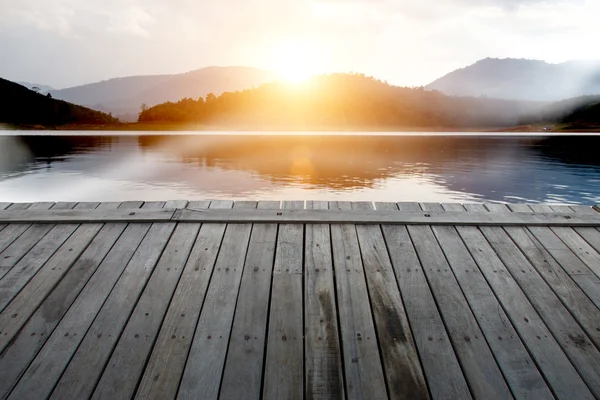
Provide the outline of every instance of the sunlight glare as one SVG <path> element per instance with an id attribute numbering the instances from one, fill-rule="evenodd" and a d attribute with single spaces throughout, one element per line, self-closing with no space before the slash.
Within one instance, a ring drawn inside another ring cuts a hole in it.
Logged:
<path id="1" fill-rule="evenodd" d="M 305 41 L 299 40 L 288 40 L 281 43 L 276 47 L 272 62 L 273 68 L 279 75 L 280 79 L 292 83 L 301 83 L 306 82 L 309 78 L 317 73 L 316 67 L 317 59 L 314 47 Z"/>

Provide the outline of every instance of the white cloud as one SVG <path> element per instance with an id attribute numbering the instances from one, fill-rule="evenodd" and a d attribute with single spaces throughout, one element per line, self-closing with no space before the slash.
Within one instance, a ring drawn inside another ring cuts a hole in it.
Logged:
<path id="1" fill-rule="evenodd" d="M 327 71 L 359 71 L 399 84 L 412 85 L 424 84 L 452 70 L 488 56 L 538 58 L 556 62 L 574 58 L 588 58 L 594 43 L 600 42 L 600 29 L 594 18 L 600 14 L 600 0 L 252 0 L 225 0 L 209 2 L 190 0 L 22 0 L 0 0 L 0 48 L 12 52 L 10 62 L 0 63 L 0 75 L 15 80 L 33 80 L 58 86 L 68 86 L 122 75 L 181 72 L 209 65 L 248 65 L 269 68 L 282 44 L 288 41 L 311 42 L 314 64 Z M 36 65 L 34 55 L 45 57 L 44 66 Z"/>

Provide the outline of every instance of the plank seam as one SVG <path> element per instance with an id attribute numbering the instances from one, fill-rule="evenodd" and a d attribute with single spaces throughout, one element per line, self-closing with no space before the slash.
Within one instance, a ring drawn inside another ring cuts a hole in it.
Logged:
<path id="1" fill-rule="evenodd" d="M 483 236 L 493 249 L 501 263 L 505 265 L 505 269 L 509 275 L 521 291 L 537 315 L 539 319 L 546 328 L 548 332 L 564 355 L 571 364 L 575 372 L 580 378 L 583 383 L 593 395 L 592 389 L 587 381 L 583 376 L 578 365 L 573 361 L 573 357 L 566 351 L 564 345 L 559 339 L 553 329 L 551 329 L 546 321 L 543 317 L 535 303 L 531 301 L 530 296 L 519 281 L 514 275 L 510 268 L 506 267 L 506 265 L 489 241 L 486 235 L 482 231 Z M 558 298 L 559 302 L 580 328 L 582 332 L 593 345 L 593 342 L 585 330 L 580 325 L 577 319 L 573 317 L 569 309 L 565 306 L 561 300 L 543 278 L 514 240 L 510 234 L 504 229 L 502 230 L 510 241 L 515 245 L 518 250 L 524 257 L 527 262 L 540 277 L 544 283 L 548 286 L 553 294 Z M 551 385 L 547 382 L 548 386 L 554 395 L 558 397 L 555 393 Z M 509 203 L 508 208 L 511 213 L 514 212 Z M 512 321 L 508 313 L 505 312 L 508 318 Z M 542 370 L 538 368 L 543 377 L 544 375 Z M 529 232 L 535 237 L 529 230 L 525 228 L 527 232 Z M 525 206 L 531 208 L 529 204 Z M 528 350 L 529 352 L 528 346 L 525 346 Z"/>
<path id="2" fill-rule="evenodd" d="M 206 289 L 204 295 L 202 299 L 200 308 L 194 325 L 194 331 L 191 336 L 184 363 L 181 372 L 177 386 L 177 390 L 174 398 L 178 398 L 182 380 L 188 363 L 189 356 L 191 352 L 193 341 L 198 329 L 198 325 L 203 309 L 209 289 L 214 273 L 215 267 L 217 263 L 223 244 L 227 227 L 225 227 L 223 231 L 217 252 L 213 262 L 211 272 L 206 285 Z M 212 200 L 209 206 L 212 204 Z"/>
<path id="3" fill-rule="evenodd" d="M 159 326 L 151 345 L 142 369 L 134 389 L 130 398 L 134 399 L 138 391 L 144 375 L 144 373 L 151 358 L 156 342 L 158 339 L 172 302 L 184 272 L 187 264 L 191 256 L 192 251 L 200 233 L 201 225 L 197 231 L 189 251 L 184 262 L 182 263 L 181 272 L 177 280 L 177 283 L 173 286 L 173 290 L 170 296 Z M 146 289 L 146 288 L 140 293 L 140 299 Z M 157 266 L 162 257 L 162 253 L 157 262 Z M 129 321 L 126 322 L 124 330 L 128 326 Z M 148 280 L 148 284 L 152 277 L 152 273 Z M 176 225 L 172 235 L 173 236 L 177 227 Z M 164 250 L 167 250 L 168 242 Z M 110 362 L 110 357 L 106 363 Z M 132 313 L 135 311 L 135 306 Z M 100 380 L 96 383 L 99 384 Z"/>

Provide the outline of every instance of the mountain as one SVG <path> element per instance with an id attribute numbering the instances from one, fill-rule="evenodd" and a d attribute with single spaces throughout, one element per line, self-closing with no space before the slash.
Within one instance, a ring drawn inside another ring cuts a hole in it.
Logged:
<path id="1" fill-rule="evenodd" d="M 162 123 L 199 124 L 205 127 L 235 129 L 314 130 L 399 130 L 407 128 L 462 128 L 505 127 L 518 124 L 525 115 L 536 115 L 544 104 L 540 103 L 508 100 L 466 97 L 452 97 L 419 88 L 397 87 L 360 74 L 334 74 L 316 76 L 300 87 L 279 82 L 264 84 L 256 88 L 234 92 L 226 92 L 219 96 L 208 96 L 204 99 L 183 99 L 177 102 L 167 102 L 149 108 L 140 113 L 139 122 Z"/>
<path id="2" fill-rule="evenodd" d="M 570 61 L 559 64 L 552 64 L 539 60 L 487 58 L 465 68 L 456 70 L 440 78 L 425 87 L 429 90 L 436 90 L 448 95 L 457 96 L 484 96 L 505 99 L 536 101 L 556 101 L 580 96 L 600 94 L 600 61 Z"/>
<path id="3" fill-rule="evenodd" d="M 19 84 L 28 88 L 28 89 L 32 89 L 35 87 L 37 87 L 41 93 L 45 94 L 51 91 L 56 90 L 53 87 L 36 83 L 22 82 L 16 82 Z"/>
<path id="4" fill-rule="evenodd" d="M 561 122 L 567 125 L 569 129 L 596 129 L 600 128 L 600 96 L 584 106 L 580 107 L 570 114 L 564 117 Z"/>
<path id="5" fill-rule="evenodd" d="M 217 95 L 227 91 L 247 89 L 273 80 L 276 76 L 272 72 L 246 67 L 209 67 L 181 74 L 140 76 L 117 78 L 90 84 L 50 92 L 53 97 L 112 113 L 122 120 L 135 121 L 143 103 L 149 107 L 163 102 L 180 100 L 184 98 L 191 98 L 195 99 L 205 96 L 210 93 Z"/>
<path id="6" fill-rule="evenodd" d="M 54 99 L 47 95 L 35 92 L 22 85 L 0 78 L 0 123 L 19 124 L 31 124 L 49 126 L 63 125 L 68 123 L 81 124 L 105 124 L 118 122 L 115 118 L 104 113 L 63 101 Z"/>

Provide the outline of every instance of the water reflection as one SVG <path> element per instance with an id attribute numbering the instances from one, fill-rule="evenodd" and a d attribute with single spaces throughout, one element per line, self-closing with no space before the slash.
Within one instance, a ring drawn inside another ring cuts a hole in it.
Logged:
<path id="1" fill-rule="evenodd" d="M 598 143 L 599 137 L 510 137 L 326 136 L 188 136 L 92 136 L 0 137 L 0 201 L 165 199 L 172 198 L 204 198 L 301 199 L 402 201 L 542 201 L 591 204 L 600 202 L 600 161 L 592 154 Z"/>

